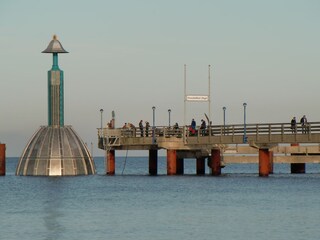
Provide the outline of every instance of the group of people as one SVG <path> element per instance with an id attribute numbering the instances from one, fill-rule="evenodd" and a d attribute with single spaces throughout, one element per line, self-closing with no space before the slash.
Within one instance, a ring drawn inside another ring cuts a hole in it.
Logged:
<path id="1" fill-rule="evenodd" d="M 194 118 L 193 118 L 191 122 L 191 124 L 189 128 L 190 134 L 192 135 L 196 135 L 197 131 L 196 130 L 196 122 Z M 206 132 L 206 126 L 207 128 L 205 120 L 201 119 L 200 132 L 201 135 L 204 136 L 205 136 Z"/>
<path id="2" fill-rule="evenodd" d="M 143 120 L 140 120 L 139 125 L 140 132 L 140 136 L 143 137 L 144 135 L 144 131 Z M 150 125 L 148 121 L 145 121 L 145 136 L 148 137 L 149 135 L 149 131 Z"/>
<path id="3" fill-rule="evenodd" d="M 309 130 L 309 128 L 306 116 L 304 114 L 303 116 L 300 120 L 301 127 L 302 131 L 302 133 L 307 133 Z M 292 133 L 297 133 L 297 124 L 296 117 L 293 117 L 291 121 L 291 127 Z"/>
<path id="4" fill-rule="evenodd" d="M 140 120 L 138 124 L 138 128 L 137 128 L 131 123 L 125 123 L 122 128 L 125 129 L 129 130 L 133 130 L 133 135 L 136 136 L 136 133 L 142 137 L 148 137 L 152 135 L 150 131 L 150 123 L 147 121 L 145 121 L 145 125 L 144 126 L 143 120 Z M 172 128 L 170 126 L 169 128 L 173 129 L 175 134 L 179 133 L 179 127 L 178 123 L 175 123 Z M 138 131 L 136 130 L 139 129 Z"/>

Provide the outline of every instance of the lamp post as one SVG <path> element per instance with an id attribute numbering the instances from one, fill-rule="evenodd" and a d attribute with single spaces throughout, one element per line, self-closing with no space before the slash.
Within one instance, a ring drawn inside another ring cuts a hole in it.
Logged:
<path id="1" fill-rule="evenodd" d="M 243 143 L 247 143 L 246 128 L 246 111 L 247 103 L 243 103 L 244 111 L 244 130 Z"/>
<path id="2" fill-rule="evenodd" d="M 152 136 L 152 144 L 155 144 L 155 111 L 156 107 L 154 106 L 152 107 L 153 113 L 153 125 L 152 129 L 153 127 Z"/>
<path id="3" fill-rule="evenodd" d="M 225 124 L 226 122 L 225 121 L 226 117 L 225 119 L 226 115 L 225 116 L 226 112 L 226 107 L 225 106 L 221 109 L 223 109 L 223 118 L 224 132 L 225 135 Z"/>
<path id="4" fill-rule="evenodd" d="M 171 109 L 168 109 L 169 121 L 169 129 L 171 125 Z"/>
<path id="5" fill-rule="evenodd" d="M 105 148 L 103 133 L 103 129 L 102 131 L 103 127 L 103 111 L 105 110 L 101 109 L 100 108 L 101 120 L 100 131 L 99 146 L 103 147 L 104 150 Z"/>
<path id="6" fill-rule="evenodd" d="M 101 109 L 100 108 L 101 118 L 101 130 L 102 132 L 103 124 L 103 111 L 105 110 Z"/>
<path id="7" fill-rule="evenodd" d="M 226 114 L 225 116 L 226 112 L 226 107 L 225 106 L 221 109 L 223 109 L 223 124 L 225 128 L 225 126 L 226 121 L 225 123 L 226 118 Z"/>

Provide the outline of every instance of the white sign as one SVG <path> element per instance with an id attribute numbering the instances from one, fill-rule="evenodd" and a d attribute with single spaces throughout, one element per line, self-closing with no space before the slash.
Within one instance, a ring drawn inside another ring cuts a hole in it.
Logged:
<path id="1" fill-rule="evenodd" d="M 187 96 L 186 100 L 188 101 L 203 102 L 209 101 L 209 96 L 207 95 L 187 95 Z"/>

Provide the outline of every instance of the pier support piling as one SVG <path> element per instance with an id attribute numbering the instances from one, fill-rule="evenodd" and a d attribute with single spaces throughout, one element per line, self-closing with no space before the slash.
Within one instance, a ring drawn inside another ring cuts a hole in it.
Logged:
<path id="1" fill-rule="evenodd" d="M 156 176 L 158 172 L 158 153 L 157 149 L 150 149 L 149 152 L 149 175 L 154 176 Z"/>
<path id="2" fill-rule="evenodd" d="M 167 152 L 167 175 L 176 175 L 177 173 L 177 151 L 175 150 L 168 149 Z"/>
<path id="3" fill-rule="evenodd" d="M 110 150 L 105 153 L 107 153 L 106 162 L 107 160 L 106 165 L 106 174 L 109 175 L 115 175 L 115 150 Z"/>
<path id="4" fill-rule="evenodd" d="M 269 151 L 269 174 L 273 174 L 274 169 L 273 168 L 273 151 Z"/>
<path id="5" fill-rule="evenodd" d="M 6 149 L 6 145 L 4 144 L 0 144 L 0 176 L 4 176 L 6 173 L 6 157 L 5 153 Z"/>
<path id="6" fill-rule="evenodd" d="M 292 175 L 293 174 L 302 174 L 306 172 L 305 169 L 305 163 L 291 163 L 290 166 Z M 292 144 L 290 145 L 292 146 L 299 146 L 299 143 L 294 143 Z M 297 154 L 293 153 L 290 155 L 294 156 L 292 155 L 302 155 L 297 153 L 295 153 Z M 301 154 L 304 155 L 306 154 Z"/>
<path id="7" fill-rule="evenodd" d="M 262 177 L 268 177 L 270 169 L 269 170 L 270 164 L 270 156 L 269 149 L 259 149 L 259 176 Z"/>
<path id="8" fill-rule="evenodd" d="M 221 175 L 221 162 L 220 149 L 212 149 L 211 152 L 211 161 L 209 161 L 211 166 L 210 166 L 212 170 L 212 174 L 213 176 L 217 176 Z"/>
<path id="9" fill-rule="evenodd" d="M 306 172 L 305 169 L 305 163 L 291 163 L 290 169 L 291 167 L 291 173 L 294 174 L 304 174 Z"/>
<path id="10" fill-rule="evenodd" d="M 205 159 L 204 157 L 200 157 L 196 159 L 196 174 L 199 175 L 204 175 L 205 173 Z"/>
<path id="11" fill-rule="evenodd" d="M 183 175 L 184 173 L 184 159 L 179 157 L 177 157 L 176 162 L 177 160 L 176 165 L 177 169 L 176 170 L 176 174 L 179 175 Z"/>

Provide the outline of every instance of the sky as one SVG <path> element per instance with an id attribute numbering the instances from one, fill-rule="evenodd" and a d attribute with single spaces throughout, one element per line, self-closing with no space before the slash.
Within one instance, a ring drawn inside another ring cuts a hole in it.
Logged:
<path id="1" fill-rule="evenodd" d="M 207 95 L 210 91 L 211 101 L 211 118 L 214 124 L 223 124 L 223 112 L 222 107 L 226 107 L 226 124 L 242 124 L 244 114 L 243 103 L 247 102 L 246 115 L 247 123 L 276 123 L 289 122 L 293 116 L 299 118 L 305 114 L 310 122 L 320 121 L 319 101 L 320 77 L 320 30 L 320 1 L 316 0 L 228 0 L 224 1 L 208 0 L 92 0 L 88 1 L 64 0 L 27 0 L 0 0 L 0 142 L 7 145 L 7 156 L 19 157 L 28 141 L 39 127 L 47 124 L 47 72 L 52 67 L 52 55 L 42 53 L 55 34 L 69 54 L 59 54 L 59 66 L 64 72 L 65 124 L 73 127 L 86 143 L 94 145 L 93 156 L 103 155 L 103 151 L 97 148 L 97 130 L 101 123 L 100 109 L 103 109 L 103 126 L 111 119 L 111 111 L 115 111 L 117 128 L 128 122 L 138 125 L 139 120 L 152 122 L 152 106 L 156 106 L 155 121 L 157 126 L 168 125 L 168 109 L 171 109 L 171 123 L 184 124 L 184 63 L 187 67 L 186 82 L 187 94 Z M 194 117 L 198 125 L 205 114 L 209 112 L 208 103 L 196 103 L 188 102 L 186 106 L 187 125 Z M 211 65 L 211 88 L 208 90 L 208 65 Z"/>

